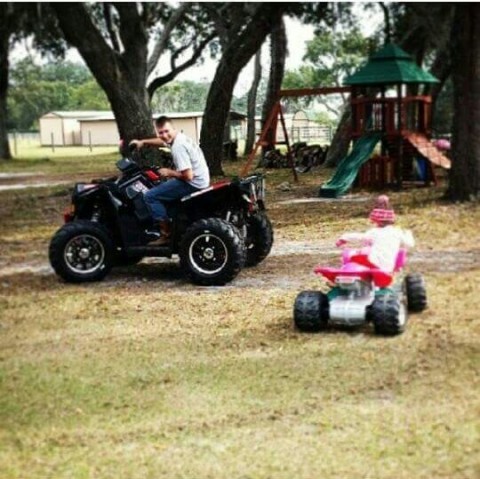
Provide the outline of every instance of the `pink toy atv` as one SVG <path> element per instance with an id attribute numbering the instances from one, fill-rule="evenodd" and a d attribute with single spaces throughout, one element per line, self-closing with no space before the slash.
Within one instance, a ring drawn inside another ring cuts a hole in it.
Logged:
<path id="1" fill-rule="evenodd" d="M 360 250 L 344 249 L 342 256 L 342 266 L 338 268 L 317 266 L 313 271 L 329 280 L 331 288 L 327 294 L 317 291 L 303 291 L 296 298 L 294 308 L 294 321 L 297 328 L 302 331 L 320 331 L 330 325 L 349 327 L 357 327 L 371 321 L 377 334 L 391 336 L 401 334 L 405 329 L 409 312 L 421 312 L 427 307 L 425 282 L 421 274 L 416 273 L 405 275 L 391 274 L 365 265 L 368 251 L 364 248 Z M 406 262 L 406 250 L 401 249 L 397 256 L 395 273 L 402 271 Z"/>

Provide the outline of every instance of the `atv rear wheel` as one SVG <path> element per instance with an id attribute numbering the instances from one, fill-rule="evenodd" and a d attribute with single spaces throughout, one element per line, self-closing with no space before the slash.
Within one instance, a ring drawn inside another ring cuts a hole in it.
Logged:
<path id="1" fill-rule="evenodd" d="M 261 211 L 250 217 L 247 222 L 247 232 L 246 245 L 247 251 L 246 266 L 254 266 L 258 264 L 266 258 L 270 252 L 274 240 L 272 224 L 266 214 Z"/>
<path id="2" fill-rule="evenodd" d="M 187 229 L 180 243 L 179 255 L 181 267 L 192 282 L 205 286 L 224 285 L 236 277 L 245 264 L 246 254 L 244 241 L 238 229 L 227 221 L 217 218 L 210 218 L 197 221 Z"/>
<path id="3" fill-rule="evenodd" d="M 408 318 L 406 308 L 404 304 L 396 294 L 386 293 L 375 298 L 370 308 L 370 316 L 374 324 L 375 332 L 380 335 L 388 336 L 392 336 L 400 334 L 404 332 Z"/>
<path id="4" fill-rule="evenodd" d="M 315 291 L 302 291 L 296 298 L 294 306 L 294 321 L 297 328 L 302 331 L 312 332 L 319 331 L 326 328 L 328 324 L 328 308 L 329 304 L 327 295 L 321 292 Z"/>
<path id="5" fill-rule="evenodd" d="M 66 281 L 75 283 L 102 280 L 110 270 L 113 264 L 114 245 L 107 231 L 99 225 L 90 221 L 77 221 L 63 225 L 54 235 L 49 245 L 49 260 L 56 273 Z"/>
<path id="6" fill-rule="evenodd" d="M 405 276 L 405 288 L 407 299 L 408 310 L 412 312 L 420 312 L 426 309 L 427 305 L 427 297 L 426 290 L 425 281 L 422 275 L 418 273 L 413 273 Z"/>

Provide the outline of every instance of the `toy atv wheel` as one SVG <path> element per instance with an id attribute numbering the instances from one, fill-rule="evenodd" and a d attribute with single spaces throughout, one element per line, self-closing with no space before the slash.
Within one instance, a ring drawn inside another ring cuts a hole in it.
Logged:
<path id="1" fill-rule="evenodd" d="M 386 293 L 375 298 L 370 308 L 370 316 L 373 322 L 376 334 L 387 336 L 392 336 L 400 334 L 404 332 L 408 318 L 405 306 L 400 300 L 398 296 L 390 293 Z"/>
<path id="2" fill-rule="evenodd" d="M 77 221 L 72 223 L 67 223 L 55 233 L 50 243 L 49 250 L 49 260 L 56 273 L 66 281 L 76 283 L 102 280 L 113 266 L 114 245 L 107 231 L 96 223 L 89 221 Z"/>
<path id="3" fill-rule="evenodd" d="M 294 321 L 297 328 L 302 331 L 312 332 L 319 331 L 326 328 L 328 324 L 328 297 L 324 293 L 316 291 L 303 291 L 296 298 L 294 306 Z"/>
<path id="4" fill-rule="evenodd" d="M 426 309 L 427 305 L 427 299 L 425 281 L 422 275 L 418 273 L 414 273 L 406 276 L 404 281 L 407 300 L 407 304 L 409 312 L 420 312 Z"/>
<path id="5" fill-rule="evenodd" d="M 238 229 L 224 220 L 216 218 L 210 218 L 197 221 L 187 229 L 181 241 L 179 250 L 180 262 L 182 268 L 191 281 L 197 284 L 206 286 L 223 285 L 233 280 L 244 266 L 246 257 L 246 251 L 244 241 Z"/>
<path id="6" fill-rule="evenodd" d="M 246 266 L 254 266 L 258 264 L 266 258 L 270 252 L 274 240 L 272 224 L 266 214 L 262 212 L 259 212 L 249 218 L 247 224 L 247 237 L 245 241 L 247 250 Z"/>

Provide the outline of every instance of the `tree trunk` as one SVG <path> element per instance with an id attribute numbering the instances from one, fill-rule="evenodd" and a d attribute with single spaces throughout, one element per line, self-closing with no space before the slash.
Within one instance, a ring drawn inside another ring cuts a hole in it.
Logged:
<path id="1" fill-rule="evenodd" d="M 270 74 L 268 83 L 266 96 L 262 111 L 262 128 L 279 98 L 279 93 L 284 76 L 286 53 L 287 55 L 287 41 L 284 21 L 282 20 L 275 27 L 271 34 L 271 61 Z M 277 122 L 274 122 L 266 135 L 266 141 L 273 145 L 276 134 Z"/>
<path id="2" fill-rule="evenodd" d="M 457 4 L 452 28 L 451 45 L 452 72 L 454 103 L 454 112 L 452 142 L 452 165 L 448 195 L 451 200 L 467 201 L 480 198 L 480 82 L 478 76 L 480 69 L 480 31 L 478 27 L 480 20 L 480 3 L 463 3 Z"/>
<path id="3" fill-rule="evenodd" d="M 235 84 L 242 69 L 259 49 L 267 36 L 279 21 L 283 13 L 282 4 L 264 3 L 259 6 L 257 11 L 250 22 L 242 32 L 227 44 L 218 66 L 208 94 L 202 127 L 200 143 L 212 175 L 222 175 L 223 135 Z"/>
<path id="4" fill-rule="evenodd" d="M 446 48 L 437 51 L 434 61 L 430 70 L 430 74 L 431 73 L 441 81 L 438 83 L 428 85 L 426 92 L 431 94 L 432 99 L 432 112 L 434 112 L 437 99 L 443 88 L 447 80 L 451 74 L 451 63 L 450 52 L 447 46 Z M 432 119 L 433 122 L 433 116 Z"/>
<path id="5" fill-rule="evenodd" d="M 8 138 L 7 121 L 7 100 L 8 86 L 9 64 L 8 56 L 9 52 L 9 43 L 10 33 L 5 24 L 4 21 L 3 15 L 0 15 L 0 20 L 2 24 L 0 26 L 0 160 L 7 160 L 12 159 Z"/>
<path id="6" fill-rule="evenodd" d="M 247 128 L 247 135 L 244 152 L 245 155 L 250 154 L 254 146 L 255 141 L 256 123 L 255 125 L 256 107 L 258 87 L 261 79 L 261 49 L 256 54 L 255 58 L 254 73 L 253 81 L 250 89 L 248 93 L 247 120 L 248 127 Z"/>
<path id="7" fill-rule="evenodd" d="M 324 164 L 325 167 L 336 167 L 341 160 L 347 155 L 351 139 L 351 121 L 352 123 L 351 114 L 351 106 L 349 102 L 346 106 L 331 142 Z"/>
<path id="8" fill-rule="evenodd" d="M 121 11 L 120 15 L 129 15 L 129 22 L 122 18 L 121 35 L 126 50 L 121 54 L 115 51 L 106 43 L 98 30 L 93 23 L 83 4 L 77 3 L 52 3 L 52 7 L 57 14 L 60 26 L 67 41 L 72 45 L 76 47 L 99 84 L 105 92 L 111 105 L 117 124 L 120 138 L 127 144 L 131 139 L 155 136 L 146 83 L 147 53 L 147 35 L 133 4 L 124 4 L 126 11 Z"/>
<path id="9" fill-rule="evenodd" d="M 391 33 L 392 33 L 390 17 L 390 12 L 388 6 L 383 2 L 379 2 L 379 4 L 382 9 L 384 16 L 384 29 L 385 43 L 387 44 L 391 43 Z"/>

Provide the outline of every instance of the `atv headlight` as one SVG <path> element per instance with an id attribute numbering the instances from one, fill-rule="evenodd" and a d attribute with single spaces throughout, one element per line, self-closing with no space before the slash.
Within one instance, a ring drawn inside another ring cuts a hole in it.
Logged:
<path id="1" fill-rule="evenodd" d="M 75 185 L 76 191 L 78 193 L 98 187 L 98 184 L 94 183 L 79 183 Z"/>
<path id="2" fill-rule="evenodd" d="M 266 185 L 265 178 L 262 177 L 258 183 L 257 186 L 257 197 L 258 199 L 263 201 L 265 197 Z"/>
<path id="3" fill-rule="evenodd" d="M 257 194 L 256 184 L 252 182 L 249 186 L 250 186 L 250 198 L 252 203 L 256 204 L 258 199 Z"/>

